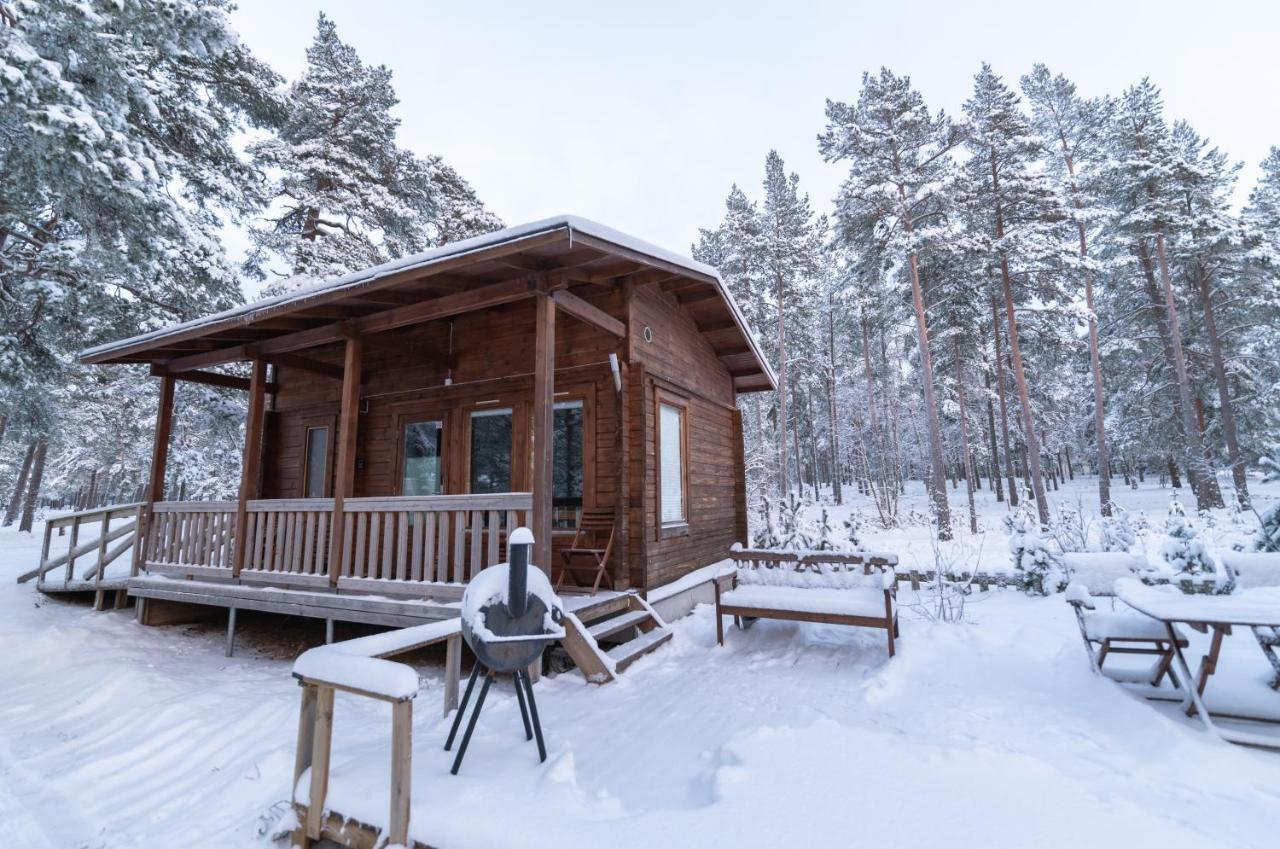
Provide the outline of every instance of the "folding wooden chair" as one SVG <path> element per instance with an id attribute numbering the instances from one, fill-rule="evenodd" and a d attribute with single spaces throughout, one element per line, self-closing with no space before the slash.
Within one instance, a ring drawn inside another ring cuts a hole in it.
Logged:
<path id="1" fill-rule="evenodd" d="M 597 593 L 602 581 L 606 582 L 611 590 L 615 587 L 608 568 L 614 542 L 615 524 L 613 511 L 609 509 L 584 509 L 570 548 L 562 552 L 563 565 L 555 588 L 558 593 L 566 577 L 572 573 L 575 585 L 586 586 L 578 580 L 578 573 L 594 573 L 591 594 Z M 597 547 L 602 536 L 607 537 L 603 548 Z"/>

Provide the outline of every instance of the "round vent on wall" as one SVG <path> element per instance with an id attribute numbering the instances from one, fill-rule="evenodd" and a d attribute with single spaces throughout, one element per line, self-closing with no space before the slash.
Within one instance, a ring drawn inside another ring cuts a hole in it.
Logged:
<path id="1" fill-rule="evenodd" d="M 648 326 L 644 326 L 642 333 L 645 342 L 650 343 L 653 341 L 653 334 L 651 328 Z"/>

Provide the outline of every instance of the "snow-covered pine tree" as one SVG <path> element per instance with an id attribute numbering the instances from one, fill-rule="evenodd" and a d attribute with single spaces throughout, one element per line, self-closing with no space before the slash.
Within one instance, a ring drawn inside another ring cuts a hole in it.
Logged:
<path id="1" fill-rule="evenodd" d="M 0 37 L 0 130 L 7 141 L 0 153 L 0 288 L 5 292 L 5 309 L 0 312 L 0 375 L 31 439 L 47 438 L 49 479 L 68 464 L 63 452 L 80 447 L 63 425 L 94 414 L 93 404 L 117 404 L 119 399 L 101 396 L 72 398 L 71 388 L 87 380 L 74 358 L 85 346 L 233 305 L 242 300 L 236 275 L 225 258 L 218 236 L 224 217 L 242 217 L 256 206 L 252 168 L 236 151 L 232 139 L 249 125 L 271 128 L 281 114 L 275 92 L 280 78 L 240 44 L 227 19 L 227 0 L 176 0 L 162 4 L 132 0 L 16 0 L 8 3 Z M 125 370 L 130 393 L 139 383 L 137 373 Z M 28 499 L 40 496 L 38 474 Z"/>
<path id="2" fill-rule="evenodd" d="M 434 156 L 423 160 L 395 144 L 399 122 L 390 112 L 397 102 L 389 68 L 366 65 L 351 46 L 340 40 L 334 22 L 323 14 L 318 17 L 316 36 L 307 51 L 307 70 L 289 89 L 286 117 L 278 135 L 250 146 L 256 162 L 271 178 L 267 193 L 272 203 L 265 219 L 250 230 L 255 248 L 248 267 L 257 274 L 277 270 L 272 264 L 283 263 L 285 281 L 268 291 L 301 287 L 307 280 L 328 278 L 453 240 L 499 228 L 499 220 L 487 212 L 463 179 Z"/>
<path id="3" fill-rule="evenodd" d="M 1005 529 L 1009 536 L 1009 546 L 1012 564 L 1020 586 L 1027 594 L 1044 596 L 1065 590 L 1070 576 L 1061 559 L 1052 549 L 1050 541 L 1032 510 L 1030 492 L 1025 492 L 1018 508 L 1004 518 Z"/>
<path id="4" fill-rule="evenodd" d="M 764 199 L 760 216 L 760 230 L 762 242 L 762 274 L 773 287 L 777 316 L 776 322 L 778 451 L 777 474 L 779 492 L 787 493 L 790 488 L 788 438 L 799 439 L 791 420 L 798 417 L 795 410 L 789 411 L 790 396 L 795 390 L 788 383 L 788 310 L 793 309 L 805 298 L 817 271 L 821 249 L 808 196 L 800 192 L 798 174 L 786 172 L 784 162 L 776 151 L 770 151 L 765 162 Z M 797 483 L 801 471 L 797 462 Z M 793 321 L 793 327 L 803 325 Z"/>
<path id="5" fill-rule="evenodd" d="M 1083 283 L 1093 391 L 1093 417 L 1100 510 L 1104 518 L 1112 515 L 1109 466 L 1105 424 L 1105 399 L 1094 288 L 1097 263 L 1089 254 L 1089 230 L 1098 214 L 1094 193 L 1090 189 L 1104 155 L 1102 133 L 1109 110 L 1108 101 L 1085 99 L 1078 95 L 1074 83 L 1061 74 L 1054 76 L 1044 64 L 1036 64 L 1030 74 L 1022 77 L 1021 86 L 1031 110 L 1032 126 L 1044 141 L 1046 158 L 1052 165 L 1049 173 L 1057 177 L 1059 190 L 1070 207 L 1078 239 L 1078 273 Z"/>
<path id="6" fill-rule="evenodd" d="M 917 265 L 919 246 L 930 238 L 930 227 L 944 203 L 953 167 L 951 153 L 961 138 L 946 114 L 932 114 L 907 79 L 882 68 L 878 75 L 864 74 L 858 100 L 853 104 L 827 101 L 827 125 L 818 146 L 826 162 L 849 162 L 849 172 L 835 201 L 839 236 L 855 245 L 866 237 L 906 261 L 914 311 L 929 450 L 928 484 L 939 537 L 948 540 L 953 532 L 945 485 L 945 469 L 928 325 Z"/>
<path id="7" fill-rule="evenodd" d="M 1216 575 L 1215 566 L 1204 541 L 1193 521 L 1187 515 L 1185 509 L 1176 496 L 1170 502 L 1164 529 L 1167 536 L 1160 549 L 1161 556 L 1172 572 L 1172 580 L 1188 591 L 1202 590 L 1208 586 L 1207 579 Z"/>
<path id="8" fill-rule="evenodd" d="M 1181 214 L 1181 198 L 1176 190 L 1176 156 L 1169 129 L 1164 119 L 1161 92 L 1145 78 L 1120 96 L 1108 128 L 1109 163 L 1103 175 L 1113 215 L 1108 225 L 1138 253 L 1151 293 L 1153 317 L 1158 322 L 1172 376 L 1176 384 L 1178 409 L 1182 430 L 1183 452 L 1199 510 L 1224 506 L 1220 489 L 1206 455 L 1193 401 L 1179 314 L 1169 266 L 1167 245 Z"/>
<path id="9" fill-rule="evenodd" d="M 965 164 L 966 179 L 977 204 L 985 208 L 991 251 L 995 258 L 1014 377 L 1020 404 L 1022 428 L 1033 489 L 1041 525 L 1049 522 L 1050 511 L 1042 473 L 1040 446 L 1024 363 L 1017 317 L 1017 302 L 1030 300 L 1051 301 L 1055 294 L 1050 286 L 1050 270 L 1062 256 L 1058 225 L 1066 218 L 1054 191 L 1037 165 L 1043 148 L 1020 107 L 1019 98 L 986 63 L 975 77 L 973 95 L 963 106 L 967 120 L 967 142 L 973 155 Z"/>

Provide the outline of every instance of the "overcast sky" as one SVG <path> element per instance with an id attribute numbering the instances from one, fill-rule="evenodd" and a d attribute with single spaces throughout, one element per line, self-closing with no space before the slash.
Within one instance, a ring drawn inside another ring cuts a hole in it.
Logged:
<path id="1" fill-rule="evenodd" d="M 820 211 L 828 210 L 843 169 L 821 162 L 814 137 L 824 128 L 824 100 L 856 100 L 861 73 L 884 65 L 909 76 L 931 106 L 958 112 L 980 62 L 987 61 L 1012 84 L 1038 60 L 1073 78 L 1084 95 L 1115 93 L 1147 74 L 1163 89 L 1169 118 L 1185 118 L 1245 166 L 1237 198 L 1243 201 L 1271 144 L 1280 144 L 1277 56 L 1280 2 L 1114 0 L 913 2 L 827 3 L 793 0 L 785 3 L 609 2 L 415 2 L 396 0 L 244 0 L 232 20 L 255 53 L 292 79 L 302 71 L 317 12 L 325 11 L 366 62 L 391 67 L 399 99 L 400 143 L 418 153 L 438 153 L 472 183 L 484 202 L 510 225 L 566 212 L 583 215 L 686 254 L 700 227 L 718 223 L 729 186 L 736 182 L 758 198 L 766 152 L 776 147 Z"/>

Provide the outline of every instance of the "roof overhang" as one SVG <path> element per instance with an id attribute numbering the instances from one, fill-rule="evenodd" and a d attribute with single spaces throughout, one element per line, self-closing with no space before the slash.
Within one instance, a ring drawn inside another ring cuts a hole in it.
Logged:
<path id="1" fill-rule="evenodd" d="M 150 363 L 161 369 L 195 369 L 291 352 L 341 339 L 354 332 L 376 332 L 533 296 L 538 291 L 532 281 L 553 276 L 572 287 L 620 285 L 623 281 L 662 287 L 687 312 L 729 370 L 738 393 L 776 389 L 776 379 L 742 315 L 715 269 L 586 219 L 560 216 L 479 236 L 335 278 L 315 286 L 84 350 L 80 359 L 87 364 Z"/>

